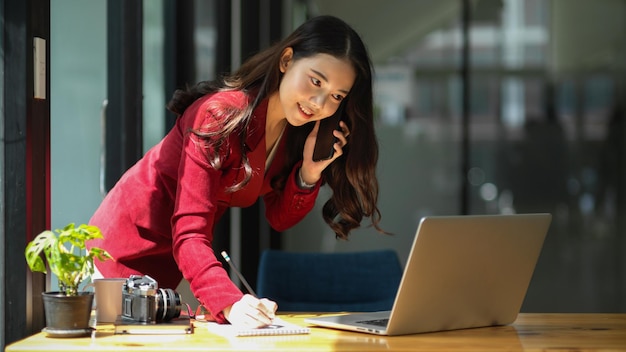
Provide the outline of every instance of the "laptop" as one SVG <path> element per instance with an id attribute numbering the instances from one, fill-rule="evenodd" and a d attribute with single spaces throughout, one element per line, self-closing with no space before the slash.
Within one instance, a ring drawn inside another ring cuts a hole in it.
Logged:
<path id="1" fill-rule="evenodd" d="M 317 326 L 390 336 L 510 324 L 517 318 L 544 242 L 551 220 L 551 214 L 535 214 L 447 216 L 429 216 L 421 218 L 406 264 L 397 294 L 391 311 L 324 315 L 306 318 L 305 322 Z"/>

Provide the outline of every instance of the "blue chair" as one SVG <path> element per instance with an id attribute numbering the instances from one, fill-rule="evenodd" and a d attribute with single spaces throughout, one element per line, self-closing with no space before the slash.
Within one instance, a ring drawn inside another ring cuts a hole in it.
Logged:
<path id="1" fill-rule="evenodd" d="M 391 310 L 402 274 L 402 269 L 396 251 L 384 250 L 344 253 L 301 253 L 272 250 L 266 250 L 261 255 L 257 279 L 257 294 L 261 297 L 266 297 L 277 302 L 279 311 L 288 312 L 337 312 L 348 311 L 357 312 Z"/>

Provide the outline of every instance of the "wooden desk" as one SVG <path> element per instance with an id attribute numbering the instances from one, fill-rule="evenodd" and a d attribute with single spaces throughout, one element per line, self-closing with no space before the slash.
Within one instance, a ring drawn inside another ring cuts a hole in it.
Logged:
<path id="1" fill-rule="evenodd" d="M 344 332 L 323 328 L 311 327 L 311 333 L 307 335 L 226 338 L 210 333 L 198 322 L 194 334 L 160 336 L 114 335 L 112 325 L 98 327 L 94 337 L 60 339 L 46 337 L 42 332 L 7 346 L 5 351 L 179 351 L 360 351 L 438 351 L 442 350 L 505 351 L 537 351 L 541 350 L 582 351 L 626 351 L 626 314 L 520 314 L 515 323 L 507 326 L 472 329 L 391 337 L 381 337 L 353 332 Z M 306 326 L 302 319 L 309 315 L 293 315 L 282 315 L 285 320 Z"/>

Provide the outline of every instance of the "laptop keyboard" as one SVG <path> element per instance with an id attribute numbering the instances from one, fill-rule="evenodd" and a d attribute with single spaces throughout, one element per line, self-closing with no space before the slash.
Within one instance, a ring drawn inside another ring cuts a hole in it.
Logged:
<path id="1" fill-rule="evenodd" d="M 378 319 L 361 321 L 357 321 L 357 323 L 372 325 L 380 326 L 384 327 L 387 326 L 389 319 L 387 318 L 383 319 Z"/>

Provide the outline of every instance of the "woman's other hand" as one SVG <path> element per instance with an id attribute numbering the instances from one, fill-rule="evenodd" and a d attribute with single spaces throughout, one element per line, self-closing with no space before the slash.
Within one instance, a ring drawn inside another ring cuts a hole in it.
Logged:
<path id="1" fill-rule="evenodd" d="M 243 326 L 251 328 L 258 328 L 267 326 L 272 324 L 277 308 L 277 303 L 265 298 L 259 299 L 251 295 L 247 294 L 240 300 L 224 310 L 224 314 L 227 320 L 233 325 Z"/>

